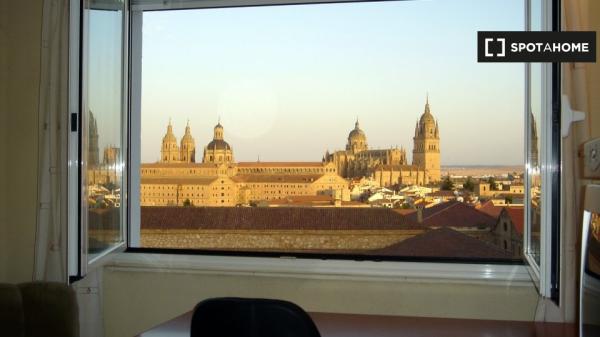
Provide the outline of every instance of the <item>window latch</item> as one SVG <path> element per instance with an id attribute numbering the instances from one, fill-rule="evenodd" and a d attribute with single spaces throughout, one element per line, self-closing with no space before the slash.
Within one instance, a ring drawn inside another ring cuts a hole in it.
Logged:
<path id="1" fill-rule="evenodd" d="M 562 100 L 561 114 L 562 118 L 561 123 L 561 134 L 563 138 L 567 137 L 569 134 L 571 124 L 575 122 L 582 121 L 585 119 L 585 113 L 580 111 L 572 110 L 569 99 L 568 95 L 562 95 Z"/>
<path id="2" fill-rule="evenodd" d="M 78 128 L 78 114 L 76 113 L 71 113 L 70 120 L 70 126 L 71 132 L 77 132 Z"/>

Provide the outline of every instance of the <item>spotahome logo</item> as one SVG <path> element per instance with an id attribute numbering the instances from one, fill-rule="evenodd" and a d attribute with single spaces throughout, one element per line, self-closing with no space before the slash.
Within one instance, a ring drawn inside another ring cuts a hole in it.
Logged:
<path id="1" fill-rule="evenodd" d="M 478 62 L 596 62 L 596 32 L 517 32 L 511 31 L 501 32 L 479 31 L 478 36 Z"/>

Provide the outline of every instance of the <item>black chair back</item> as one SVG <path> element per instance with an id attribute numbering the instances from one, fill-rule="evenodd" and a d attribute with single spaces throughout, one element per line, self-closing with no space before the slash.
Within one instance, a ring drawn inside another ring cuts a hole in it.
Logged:
<path id="1" fill-rule="evenodd" d="M 215 298 L 202 301 L 194 309 L 191 326 L 191 337 L 320 337 L 318 330 L 309 315 L 300 307 L 290 302 L 280 300 L 237 298 Z"/>

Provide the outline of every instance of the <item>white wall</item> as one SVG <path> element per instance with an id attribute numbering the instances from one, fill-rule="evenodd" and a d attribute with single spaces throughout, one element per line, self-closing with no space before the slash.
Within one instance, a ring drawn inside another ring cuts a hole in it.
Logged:
<path id="1" fill-rule="evenodd" d="M 104 292 L 103 299 L 106 337 L 129 337 L 187 311 L 191 310 L 196 303 L 205 298 L 223 296 L 266 297 L 286 299 L 297 303 L 309 311 L 450 317 L 525 320 L 533 320 L 538 297 L 534 286 L 504 286 L 416 282 L 350 281 L 306 279 L 288 277 L 209 275 L 189 273 L 158 271 L 123 271 L 109 267 L 104 270 Z"/>
<path id="2" fill-rule="evenodd" d="M 0 212 L 0 267 L 0 280 L 11 282 L 30 281 L 32 274 L 36 215 L 37 173 L 37 120 L 41 27 L 42 0 L 29 0 L 27 1 L 1 1 L 0 10 L 1 25 L 0 44 L 0 81 L 0 144 L 0 184 L 0 204 L 2 208 Z"/>

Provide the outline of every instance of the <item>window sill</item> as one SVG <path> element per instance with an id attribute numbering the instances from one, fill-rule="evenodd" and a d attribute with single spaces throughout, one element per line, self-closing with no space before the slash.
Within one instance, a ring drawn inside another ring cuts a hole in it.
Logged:
<path id="1" fill-rule="evenodd" d="M 287 258 L 208 256 L 131 253 L 119 253 L 105 267 L 112 271 L 141 272 L 161 272 L 195 274 L 230 275 L 235 276 L 246 275 L 265 277 L 273 277 L 359 281 L 451 283 L 495 285 L 525 287 L 534 287 L 528 269 L 523 265 L 475 264 L 445 263 L 390 262 L 303 259 Z"/>

